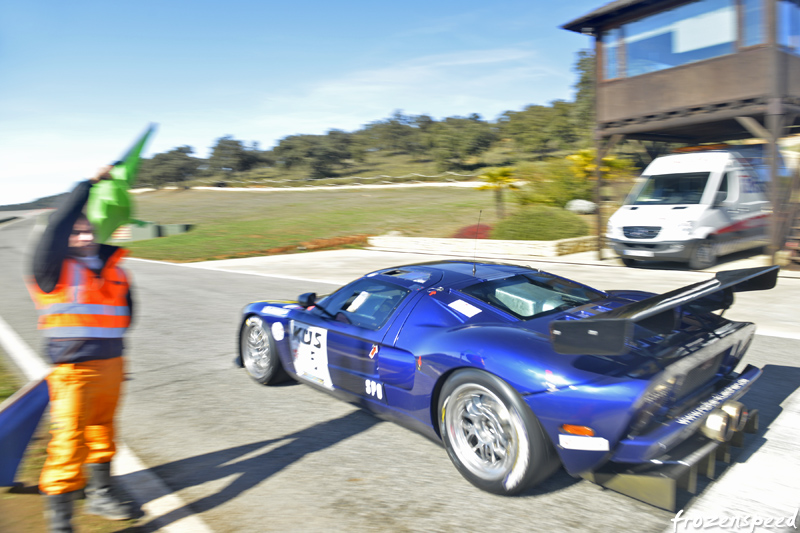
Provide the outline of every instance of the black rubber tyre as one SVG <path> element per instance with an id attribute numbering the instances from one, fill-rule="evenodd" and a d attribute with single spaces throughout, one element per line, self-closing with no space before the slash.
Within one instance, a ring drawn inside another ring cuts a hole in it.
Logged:
<path id="1" fill-rule="evenodd" d="M 495 494 L 506 495 L 515 494 L 546 479 L 561 465 L 549 438 L 533 413 L 514 389 L 499 377 L 477 369 L 467 369 L 456 372 L 447 379 L 441 392 L 438 409 L 440 430 L 444 445 L 452 461 L 461 474 L 476 487 Z"/>
<path id="2" fill-rule="evenodd" d="M 272 385 L 286 380 L 288 376 L 282 367 L 271 332 L 261 318 L 253 315 L 246 318 L 241 326 L 239 347 L 242 364 L 252 379 L 264 385 Z"/>
<path id="3" fill-rule="evenodd" d="M 702 270 L 713 266 L 717 263 L 717 258 L 714 241 L 710 238 L 696 243 L 689 260 L 689 267 L 693 270 Z"/>
<path id="4" fill-rule="evenodd" d="M 638 262 L 636 260 L 624 257 L 620 258 L 623 264 L 627 267 L 636 267 Z"/>

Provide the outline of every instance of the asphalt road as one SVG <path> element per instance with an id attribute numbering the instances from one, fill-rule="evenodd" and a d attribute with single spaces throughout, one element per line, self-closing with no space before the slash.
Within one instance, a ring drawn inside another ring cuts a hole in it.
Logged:
<path id="1" fill-rule="evenodd" d="M 293 298 L 302 292 L 327 293 L 341 283 L 344 266 L 325 279 L 332 256 L 306 254 L 311 270 L 271 268 L 265 272 L 218 270 L 135 260 L 126 262 L 136 290 L 137 311 L 127 350 L 129 378 L 119 419 L 120 437 L 214 532 L 308 531 L 437 531 L 528 532 L 537 530 L 606 532 L 613 530 L 652 532 L 670 530 L 672 514 L 559 472 L 545 483 L 514 498 L 497 497 L 475 489 L 456 472 L 441 445 L 299 384 L 264 388 L 232 365 L 239 311 L 246 302 L 266 298 Z M 750 462 L 770 440 L 784 438 L 769 427 L 777 427 L 796 396 L 800 381 L 799 340 L 788 333 L 797 332 L 796 304 L 800 280 L 781 280 L 776 291 L 748 295 L 738 312 L 764 322 L 764 327 L 783 336 L 757 336 L 746 360 L 766 370 L 745 401 L 762 412 L 761 429 L 741 455 Z M 0 228 L 0 315 L 28 344 L 38 350 L 41 343 L 35 325 L 35 312 L 22 282 L 27 260 L 25 252 L 32 221 L 10 223 Z M 672 273 L 686 283 L 646 270 L 614 269 L 561 264 L 549 270 L 585 281 L 600 288 L 634 287 L 652 291 L 679 286 L 707 277 L 696 273 Z M 798 486 L 771 499 L 778 508 L 785 501 L 800 503 Z M 707 512 L 729 513 L 742 509 L 715 503 Z M 702 502 L 710 487 L 696 498 L 679 502 L 687 509 Z M 178 512 L 159 517 L 162 526 L 178 519 Z M 739 492 L 748 493 L 749 485 L 735 487 Z M 711 486 L 725 484 L 725 476 Z"/>

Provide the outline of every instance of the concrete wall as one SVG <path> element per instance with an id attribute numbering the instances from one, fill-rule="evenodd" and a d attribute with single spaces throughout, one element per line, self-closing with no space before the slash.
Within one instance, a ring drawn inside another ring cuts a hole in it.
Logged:
<path id="1" fill-rule="evenodd" d="M 368 238 L 368 243 L 373 248 L 381 250 L 393 251 L 398 250 L 423 253 L 432 253 L 446 255 L 465 255 L 476 254 L 481 257 L 493 257 L 504 258 L 520 256 L 547 257 L 553 257 L 597 249 L 597 236 L 590 236 L 552 241 L 531 241 L 476 239 L 430 238 L 397 237 L 385 235 Z"/>

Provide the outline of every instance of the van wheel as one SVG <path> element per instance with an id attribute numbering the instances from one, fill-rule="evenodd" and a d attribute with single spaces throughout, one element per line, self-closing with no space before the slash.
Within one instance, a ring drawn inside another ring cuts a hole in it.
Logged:
<path id="1" fill-rule="evenodd" d="M 624 257 L 620 258 L 623 264 L 627 267 L 633 267 L 637 266 L 638 261 L 628 258 Z"/>
<path id="2" fill-rule="evenodd" d="M 694 270 L 702 270 L 714 266 L 717 261 L 717 257 L 715 247 L 713 240 L 711 238 L 699 242 L 695 247 L 691 255 L 689 262 L 689 267 Z"/>

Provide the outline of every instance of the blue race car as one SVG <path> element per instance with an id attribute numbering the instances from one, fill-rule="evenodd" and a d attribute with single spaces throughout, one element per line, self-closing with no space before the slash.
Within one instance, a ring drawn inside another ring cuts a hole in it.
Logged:
<path id="1" fill-rule="evenodd" d="M 738 401 L 762 372 L 753 365 L 734 372 L 754 336 L 754 324 L 727 320 L 716 312 L 731 306 L 734 292 L 769 289 L 776 284 L 778 266 L 721 272 L 714 278 L 661 295 L 635 291 L 601 291 L 536 269 L 504 264 L 445 261 L 388 268 L 369 273 L 319 300 L 313 292 L 301 295 L 296 303 L 260 301 L 245 306 L 238 341 L 238 361 L 257 382 L 270 385 L 291 377 L 441 441 L 459 472 L 477 487 L 496 494 L 515 494 L 544 480 L 562 465 L 572 476 L 581 476 L 665 508 L 675 507 L 675 487 L 695 489 L 697 470 L 713 476 L 713 460 L 746 430 L 753 432 L 758 417 Z"/>

